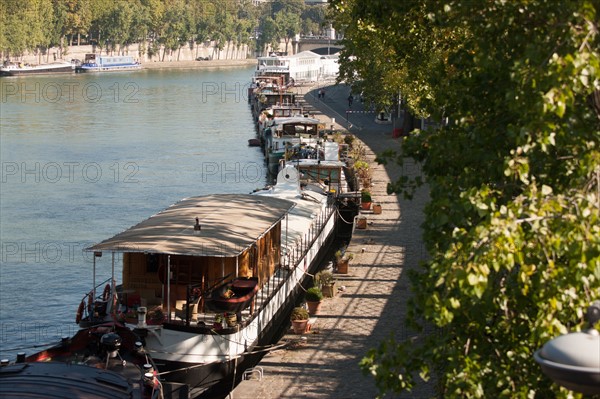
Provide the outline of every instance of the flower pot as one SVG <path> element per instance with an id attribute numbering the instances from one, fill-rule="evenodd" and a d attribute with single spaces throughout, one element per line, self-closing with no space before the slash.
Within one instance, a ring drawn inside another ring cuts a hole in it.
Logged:
<path id="1" fill-rule="evenodd" d="M 370 202 L 362 202 L 361 205 L 361 209 L 364 210 L 369 210 L 371 208 L 371 204 L 373 203 Z"/>
<path id="2" fill-rule="evenodd" d="M 306 330 L 308 322 L 308 320 L 292 320 L 292 326 L 294 333 L 299 334 L 303 334 Z"/>
<path id="3" fill-rule="evenodd" d="M 232 327 L 236 326 L 237 322 L 237 315 L 235 314 L 229 314 L 231 315 L 227 315 L 226 320 L 228 327 Z"/>
<path id="4" fill-rule="evenodd" d="M 309 313 L 312 316 L 316 315 L 320 313 L 321 301 L 306 301 Z"/>
<path id="5" fill-rule="evenodd" d="M 374 204 L 372 207 L 373 213 L 376 214 L 381 214 L 382 212 L 382 206 L 379 204 Z"/>
<path id="6" fill-rule="evenodd" d="M 363 216 L 359 216 L 361 217 L 357 217 L 356 222 L 356 228 L 361 229 L 366 229 L 367 227 L 367 218 Z"/>
<path id="7" fill-rule="evenodd" d="M 331 283 L 333 284 L 325 285 L 324 285 L 321 287 L 324 297 L 333 298 L 335 295 L 335 283 Z"/>
<path id="8" fill-rule="evenodd" d="M 348 272 L 349 264 L 349 260 L 339 260 L 337 263 L 337 272 L 341 274 L 347 274 Z"/>

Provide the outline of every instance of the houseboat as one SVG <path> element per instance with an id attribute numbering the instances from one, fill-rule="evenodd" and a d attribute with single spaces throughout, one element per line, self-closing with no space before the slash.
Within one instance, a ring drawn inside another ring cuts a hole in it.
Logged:
<path id="1" fill-rule="evenodd" d="M 6 61 L 0 68 L 0 75 L 5 76 L 12 76 L 48 74 L 65 73 L 71 73 L 75 71 L 75 64 L 70 62 L 62 61 L 46 64 L 33 65 L 22 62 L 10 62 Z"/>
<path id="2" fill-rule="evenodd" d="M 83 63 L 82 63 L 76 67 L 76 72 L 98 72 L 121 71 L 140 70 L 142 67 L 140 63 L 132 56 L 114 56 L 94 54 L 86 54 Z"/>
<path id="3" fill-rule="evenodd" d="M 316 148 L 317 143 L 319 139 L 319 128 L 320 120 L 303 116 L 278 119 L 272 126 L 268 127 L 264 130 L 265 144 L 265 156 L 267 160 L 269 173 L 273 176 L 277 176 L 279 169 L 279 162 L 285 156 L 286 152 L 292 150 L 294 146 L 299 146 Z"/>
<path id="4" fill-rule="evenodd" d="M 319 184 L 330 192 L 343 193 L 349 191 L 349 184 L 346 177 L 349 173 L 346 162 L 340 160 L 340 145 L 336 142 L 324 139 L 318 141 L 316 147 L 297 145 L 289 149 L 286 153 L 286 157 L 280 160 L 280 169 L 284 169 L 288 166 L 293 166 L 298 170 L 300 178 L 301 184 Z"/>
<path id="5" fill-rule="evenodd" d="M 288 89 L 288 86 L 282 83 L 282 79 L 274 76 L 265 76 L 257 79 L 253 79 L 253 82 L 249 89 L 248 96 L 248 101 L 250 104 L 250 108 L 255 119 L 257 119 L 263 111 L 275 105 L 284 105 L 294 104 L 296 101 L 296 94 Z"/>
<path id="6" fill-rule="evenodd" d="M 270 127 L 275 126 L 277 122 L 284 118 L 299 117 L 306 116 L 302 106 L 298 104 L 283 103 L 283 104 L 277 103 L 265 109 L 259 114 L 257 124 L 257 131 L 260 145 L 264 146 L 265 142 L 265 130 Z"/>
<path id="7" fill-rule="evenodd" d="M 99 347 L 92 341 L 109 333 L 122 339 L 124 352 L 142 353 L 153 374 L 143 373 L 148 388 L 159 386 L 163 398 L 224 397 L 240 381 L 245 371 L 254 365 L 288 325 L 288 315 L 303 291 L 301 287 L 309 273 L 314 273 L 324 258 L 332 240 L 337 218 L 335 203 L 330 193 L 317 187 L 301 188 L 299 174 L 293 166 L 287 166 L 279 173 L 275 186 L 249 194 L 218 194 L 187 198 L 123 232 L 86 249 L 93 254 L 93 281 L 89 292 L 84 295 L 75 317 L 81 328 L 76 337 L 88 337 L 90 348 Z M 85 343 L 71 338 L 60 344 L 62 348 L 53 348 L 27 358 L 31 361 L 62 361 L 51 354 L 60 352 L 77 352 L 75 347 L 85 347 Z M 97 268 L 102 263 L 111 268 L 111 277 L 105 281 L 96 281 Z M 100 360 L 125 358 L 117 348 L 104 349 L 104 356 L 96 355 Z M 117 284 L 115 259 L 122 260 L 121 282 Z M 87 359 L 82 355 L 78 362 L 88 364 Z"/>
<path id="8" fill-rule="evenodd" d="M 314 82 L 329 78 L 335 78 L 339 70 L 339 55 L 335 54 L 327 56 L 322 56 L 310 51 L 304 51 L 297 54 L 280 56 L 281 55 L 272 55 L 257 58 L 257 68 L 254 76 L 271 75 L 285 76 L 286 82 L 291 82 L 295 84 L 299 84 L 305 82 Z"/>

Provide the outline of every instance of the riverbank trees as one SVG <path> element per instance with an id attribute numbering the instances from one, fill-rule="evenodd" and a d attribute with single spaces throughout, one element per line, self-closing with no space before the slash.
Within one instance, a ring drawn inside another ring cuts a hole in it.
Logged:
<path id="1" fill-rule="evenodd" d="M 433 378 L 438 397 L 497 398 L 563 398 L 579 396 L 551 383 L 533 359 L 533 353 L 554 336 L 587 327 L 583 316 L 591 302 L 600 298 L 600 79 L 599 2 L 578 0 L 560 3 L 532 0 L 473 2 L 456 1 L 332 0 L 331 13 L 337 29 L 346 31 L 339 77 L 355 85 L 373 100 L 384 103 L 400 93 L 409 113 L 449 123 L 438 129 L 412 132 L 402 145 L 400 154 L 381 154 L 382 162 L 412 157 L 420 162 L 430 191 L 423 234 L 431 259 L 411 276 L 414 298 L 409 305 L 409 323 L 418 331 L 425 326 L 434 326 L 439 333 L 386 340 L 367 354 L 361 367 L 374 378 L 382 393 L 409 390 L 422 379 Z M 389 191 L 408 193 L 420 183 L 401 178 Z"/>
<path id="2" fill-rule="evenodd" d="M 285 0 L 255 4 L 250 0 L 31 0 L 25 2 L 16 0 L 0 0 L 0 49 L 3 58 L 18 57 L 26 51 L 35 53 L 42 57 L 48 48 L 77 44 L 95 44 L 99 49 L 118 53 L 132 43 L 142 43 L 142 49 L 152 55 L 158 54 L 159 50 L 175 52 L 182 47 L 210 41 L 215 44 L 215 58 L 219 58 L 222 49 L 243 45 L 260 51 L 283 41 L 287 42 L 297 34 L 312 33 L 311 29 L 323 26 L 325 17 L 322 6 L 306 6 L 302 0 Z"/>

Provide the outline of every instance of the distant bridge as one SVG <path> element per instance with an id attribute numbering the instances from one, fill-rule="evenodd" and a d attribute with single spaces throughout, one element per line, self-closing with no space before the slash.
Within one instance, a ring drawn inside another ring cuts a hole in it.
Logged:
<path id="1" fill-rule="evenodd" d="M 334 54 L 340 51 L 344 47 L 341 45 L 339 40 L 323 38 L 300 38 L 300 41 L 293 40 L 292 43 L 294 49 L 294 53 L 298 53 L 304 51 L 311 51 L 316 53 L 322 55 Z"/>

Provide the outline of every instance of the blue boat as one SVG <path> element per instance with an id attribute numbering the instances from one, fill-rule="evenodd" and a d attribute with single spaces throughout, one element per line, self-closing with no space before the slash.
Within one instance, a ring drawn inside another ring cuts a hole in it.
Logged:
<path id="1" fill-rule="evenodd" d="M 119 71 L 140 70 L 142 67 L 140 63 L 132 56 L 114 56 L 94 54 L 86 54 L 84 62 L 76 68 L 76 72 L 98 72 Z"/>

